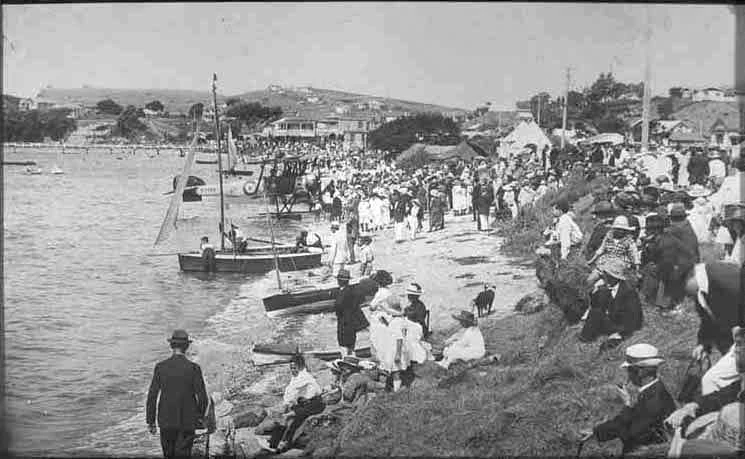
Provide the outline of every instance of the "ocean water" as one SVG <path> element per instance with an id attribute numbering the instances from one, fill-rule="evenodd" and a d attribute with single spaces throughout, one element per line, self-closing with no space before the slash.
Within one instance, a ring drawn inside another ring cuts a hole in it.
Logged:
<path id="1" fill-rule="evenodd" d="M 21 150 L 5 152 L 5 160 L 35 159 L 46 173 L 34 176 L 25 175 L 23 166 L 4 166 L 4 306 L 6 353 L 7 405 L 12 452 L 25 455 L 161 455 L 158 439 L 146 433 L 144 403 L 154 364 L 171 354 L 166 340 L 174 328 L 185 328 L 193 337 L 195 355 L 204 369 L 210 391 L 220 387 L 225 357 L 245 349 L 250 342 L 286 337 L 323 347 L 334 344 L 334 320 L 326 315 L 269 320 L 264 313 L 260 298 L 276 287 L 273 274 L 253 276 L 180 273 L 175 251 L 197 248 L 202 234 L 217 241 L 218 200 L 183 204 L 177 231 L 162 245 L 152 247 L 170 199 L 162 194 L 172 189 L 172 177 L 180 172 L 184 160 L 171 150 L 151 157 L 141 150 L 133 155 L 98 151 L 60 155 L 50 151 Z M 250 217 L 267 208 L 262 200 L 231 199 L 225 214 L 248 234 L 265 239 L 270 234 L 265 220 Z M 302 223 L 282 221 L 274 227 L 278 240 L 291 241 Z M 216 180 L 215 166 L 197 165 L 192 173 L 212 183 Z M 50 175 L 46 172 L 57 162 L 66 174 Z"/>

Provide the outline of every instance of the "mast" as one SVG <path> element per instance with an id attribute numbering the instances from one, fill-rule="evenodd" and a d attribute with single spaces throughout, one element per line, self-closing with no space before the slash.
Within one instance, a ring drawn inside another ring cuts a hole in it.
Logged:
<path id="1" fill-rule="evenodd" d="M 218 109 L 216 97 L 216 85 L 217 79 L 216 74 L 213 74 L 213 101 L 214 107 L 215 129 L 217 144 L 217 153 L 219 177 L 220 203 L 220 222 L 221 250 L 225 249 L 224 203 L 223 188 L 223 174 L 221 158 L 221 142 Z"/>
<path id="2" fill-rule="evenodd" d="M 568 113 L 567 106 L 568 108 L 568 96 L 570 81 L 570 69 L 571 68 L 567 67 L 566 72 L 566 84 L 564 98 L 564 102 L 562 118 L 562 128 L 561 145 L 561 149 L 564 150 L 566 141 L 567 113 Z"/>
<path id="3" fill-rule="evenodd" d="M 282 286 L 280 272 L 278 264 L 278 259 L 275 246 L 275 239 L 273 229 L 273 225 L 271 219 L 269 206 L 267 198 L 266 191 L 264 194 L 265 206 L 266 204 L 267 221 L 269 225 L 270 231 L 271 246 L 277 279 L 277 282 L 279 290 L 282 290 Z"/>
<path id="4" fill-rule="evenodd" d="M 648 152 L 649 140 L 649 124 L 651 89 L 650 84 L 651 76 L 650 37 L 651 33 L 650 24 L 650 17 L 649 4 L 646 8 L 645 46 L 645 62 L 644 83 L 643 102 L 642 121 L 641 144 L 641 149 L 642 153 Z"/>

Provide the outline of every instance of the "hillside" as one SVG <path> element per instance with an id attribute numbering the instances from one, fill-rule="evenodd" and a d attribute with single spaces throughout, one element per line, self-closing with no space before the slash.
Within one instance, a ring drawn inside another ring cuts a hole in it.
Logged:
<path id="1" fill-rule="evenodd" d="M 258 102 L 268 106 L 280 106 L 286 114 L 302 116 L 322 116 L 336 114 L 335 108 L 345 106 L 348 111 L 342 113 L 353 114 L 394 115 L 392 114 L 431 112 L 465 112 L 465 110 L 423 103 L 316 88 L 298 88 L 294 89 L 272 86 L 268 89 L 247 92 L 235 96 L 218 96 L 218 102 L 221 103 L 232 97 L 236 97 L 248 102 Z M 211 105 L 211 94 L 206 91 L 171 90 L 157 89 L 113 89 L 88 87 L 71 89 L 51 88 L 43 89 L 39 95 L 40 99 L 61 104 L 80 104 L 87 107 L 91 107 L 101 100 L 109 98 L 123 106 L 131 105 L 141 107 L 154 100 L 159 100 L 164 104 L 165 110 L 171 113 L 186 113 L 192 104 L 202 102 L 207 106 Z"/>
<path id="2" fill-rule="evenodd" d="M 157 100 L 164 104 L 166 111 L 173 113 L 186 113 L 191 105 L 200 102 L 211 106 L 211 94 L 207 91 L 176 90 L 166 89 L 118 89 L 96 88 L 87 87 L 70 89 L 54 88 L 45 88 L 39 94 L 39 99 L 60 104 L 80 104 L 85 107 L 93 107 L 98 102 L 105 99 L 111 99 L 123 106 L 133 105 L 137 107 L 144 107 L 147 103 Z M 224 101 L 225 97 L 218 95 L 218 102 Z"/>
<path id="3" fill-rule="evenodd" d="M 271 106 L 280 106 L 286 114 L 297 114 L 297 116 L 322 116 L 340 114 L 334 109 L 346 107 L 350 114 L 392 114 L 434 112 L 466 112 L 462 109 L 429 104 L 346 92 L 342 91 L 314 88 L 309 87 L 292 89 L 273 86 L 265 90 L 251 91 L 235 96 L 249 102 L 256 102 Z"/>

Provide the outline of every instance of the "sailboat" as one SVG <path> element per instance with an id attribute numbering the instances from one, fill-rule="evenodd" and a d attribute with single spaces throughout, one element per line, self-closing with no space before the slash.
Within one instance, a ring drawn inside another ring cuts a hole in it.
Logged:
<path id="1" fill-rule="evenodd" d="M 219 250 L 215 250 L 213 259 L 209 255 L 209 250 L 204 253 L 197 251 L 178 253 L 178 258 L 180 269 L 187 272 L 202 272 L 206 271 L 240 273 L 265 273 L 275 269 L 279 271 L 292 271 L 317 267 L 321 265 L 322 249 L 317 249 L 304 253 L 295 253 L 293 245 L 283 245 L 276 247 L 272 240 L 272 246 L 252 247 L 240 252 L 235 249 L 225 250 L 225 221 L 222 168 L 222 161 L 218 160 L 220 208 L 220 222 L 221 242 Z M 190 171 L 195 159 L 197 135 L 195 137 L 189 149 L 182 173 L 178 178 L 174 193 L 154 245 L 161 243 L 176 227 L 176 220 L 186 187 Z M 218 142 L 218 152 L 220 151 L 219 118 L 217 114 L 216 91 L 216 75 L 213 75 L 213 98 L 215 109 L 215 126 Z"/>
<path id="2" fill-rule="evenodd" d="M 51 169 L 49 174 L 55 175 L 59 175 L 64 174 L 64 172 L 58 164 L 62 164 L 62 155 L 64 152 L 64 145 L 57 156 L 57 161 Z"/>

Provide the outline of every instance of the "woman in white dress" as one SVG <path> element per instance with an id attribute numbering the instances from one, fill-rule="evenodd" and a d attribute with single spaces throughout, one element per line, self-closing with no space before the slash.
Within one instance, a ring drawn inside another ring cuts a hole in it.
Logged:
<path id="1" fill-rule="evenodd" d="M 371 209 L 370 201 L 366 195 L 358 204 L 358 218 L 361 231 L 366 233 L 369 232 L 372 225 Z"/>

